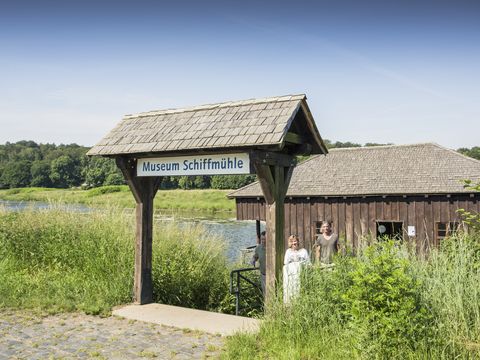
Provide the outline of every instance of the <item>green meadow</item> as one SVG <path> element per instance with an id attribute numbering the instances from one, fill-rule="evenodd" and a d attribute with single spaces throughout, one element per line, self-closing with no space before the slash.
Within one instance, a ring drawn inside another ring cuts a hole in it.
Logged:
<path id="1" fill-rule="evenodd" d="M 134 199 L 127 185 L 112 185 L 95 188 L 89 190 L 71 189 L 34 188 L 36 187 L 0 190 L 0 200 L 54 202 L 83 204 L 95 207 L 100 207 L 117 206 L 123 208 L 132 208 L 136 205 Z M 177 190 L 159 190 L 155 198 L 154 205 L 156 209 L 162 209 L 180 211 L 226 212 L 233 212 L 235 208 L 234 200 L 227 199 L 228 190 L 215 190 L 211 189 L 199 190 Z"/>

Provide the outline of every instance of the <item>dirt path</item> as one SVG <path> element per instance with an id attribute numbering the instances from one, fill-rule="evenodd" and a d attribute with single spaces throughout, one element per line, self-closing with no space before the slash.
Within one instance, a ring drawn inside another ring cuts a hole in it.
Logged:
<path id="1" fill-rule="evenodd" d="M 10 311 L 0 310 L 0 360 L 13 359 L 142 359 L 150 358 L 167 359 L 201 359 L 217 357 L 223 344 L 222 337 L 196 332 L 112 317 L 104 318 L 77 313 L 73 313 L 45 316 L 23 311 Z"/>

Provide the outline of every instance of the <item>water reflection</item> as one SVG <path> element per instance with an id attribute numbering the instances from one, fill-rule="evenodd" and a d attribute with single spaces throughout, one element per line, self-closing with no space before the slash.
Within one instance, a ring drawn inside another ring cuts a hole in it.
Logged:
<path id="1" fill-rule="evenodd" d="M 94 210 L 86 205 L 78 204 L 66 204 L 56 203 L 52 204 L 44 202 L 22 201 L 18 201 L 0 200 L 0 207 L 4 207 L 8 210 L 16 211 L 20 211 L 28 209 L 50 209 L 52 208 L 85 213 Z"/>

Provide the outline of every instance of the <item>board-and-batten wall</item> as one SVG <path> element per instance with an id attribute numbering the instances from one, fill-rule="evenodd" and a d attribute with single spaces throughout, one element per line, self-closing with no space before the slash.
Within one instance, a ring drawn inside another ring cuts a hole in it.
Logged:
<path id="1" fill-rule="evenodd" d="M 467 210 L 480 212 L 480 194 L 453 194 L 453 195 L 404 196 L 340 197 L 286 197 L 285 202 L 285 238 L 292 234 L 298 235 L 304 242 L 305 248 L 310 249 L 314 241 L 316 222 L 328 219 L 333 221 L 334 231 L 340 234 L 341 238 L 346 239 L 347 244 L 356 247 L 360 238 L 371 234 L 376 235 L 376 221 L 390 221 L 403 222 L 404 239 L 408 239 L 407 232 L 407 226 L 415 226 L 416 234 L 416 242 L 418 251 L 425 247 L 438 245 L 435 234 L 436 228 L 435 224 L 439 222 L 457 222 L 461 221 L 456 209 L 462 208 Z M 265 204 L 263 198 L 236 198 L 237 220 L 265 220 Z"/>

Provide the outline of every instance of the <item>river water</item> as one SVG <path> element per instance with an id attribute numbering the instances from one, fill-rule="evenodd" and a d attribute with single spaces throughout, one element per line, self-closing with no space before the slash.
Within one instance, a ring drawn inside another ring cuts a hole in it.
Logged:
<path id="1" fill-rule="evenodd" d="M 225 240 L 226 255 L 229 261 L 233 263 L 241 259 L 242 251 L 248 247 L 255 245 L 256 230 L 254 221 L 238 221 L 233 218 L 226 218 L 225 214 L 219 215 L 194 212 L 182 212 L 160 211 L 156 210 L 155 215 L 155 222 L 162 221 L 176 221 L 180 226 L 192 224 L 201 224 L 209 233 L 220 236 Z M 52 207 L 52 204 L 41 202 L 29 202 L 7 201 L 0 200 L 0 205 L 9 210 L 16 211 L 21 211 L 27 208 L 42 209 L 48 209 Z M 95 211 L 95 209 L 81 204 L 68 204 L 60 205 L 56 203 L 54 208 L 62 207 L 65 211 L 86 212 Z"/>

